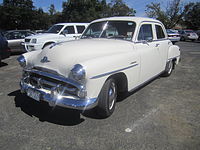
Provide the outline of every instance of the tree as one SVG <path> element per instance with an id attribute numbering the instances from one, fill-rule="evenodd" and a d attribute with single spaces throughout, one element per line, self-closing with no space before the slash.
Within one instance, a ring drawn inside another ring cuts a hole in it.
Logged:
<path id="1" fill-rule="evenodd" d="M 195 30 L 200 29 L 200 18 L 199 20 L 200 16 L 200 2 L 195 2 L 197 3 L 190 3 L 186 5 L 185 4 L 184 11 L 183 22 L 185 26 L 186 24 L 187 28 L 193 29 Z"/>
<path id="2" fill-rule="evenodd" d="M 48 11 L 49 11 L 50 16 L 53 16 L 56 12 L 55 6 L 52 4 L 51 4 Z"/>
<path id="3" fill-rule="evenodd" d="M 2 10 L 1 13 L 0 18 L 1 22 L 0 23 L 0 27 L 4 29 L 22 29 L 25 27 L 27 27 L 32 26 L 31 22 L 33 15 L 33 10 L 34 8 L 32 0 L 4 0 L 1 9 Z"/>
<path id="4" fill-rule="evenodd" d="M 169 2 L 165 10 L 162 9 L 160 3 L 152 3 L 146 6 L 146 13 L 148 17 L 155 18 L 161 21 L 166 27 L 167 28 L 172 28 L 181 21 L 182 17 L 184 13 L 183 11 L 183 7 L 181 1 L 182 0 L 173 0 Z"/>
<path id="5" fill-rule="evenodd" d="M 100 0 L 102 1 L 96 0 L 82 0 L 76 1 L 78 0 L 68 0 L 68 1 L 63 3 L 63 9 L 62 13 L 63 19 L 64 20 L 67 22 L 89 22 L 95 19 L 102 18 L 102 17 L 119 16 L 134 16 L 135 14 L 135 10 L 132 10 L 134 9 L 128 7 L 122 0 L 112 0 L 111 3 L 107 4 L 106 1 L 107 0 Z"/>
<path id="6" fill-rule="evenodd" d="M 111 16 L 135 16 L 136 11 L 131 8 L 128 7 L 123 1 L 124 0 L 112 0 L 111 3 Z"/>

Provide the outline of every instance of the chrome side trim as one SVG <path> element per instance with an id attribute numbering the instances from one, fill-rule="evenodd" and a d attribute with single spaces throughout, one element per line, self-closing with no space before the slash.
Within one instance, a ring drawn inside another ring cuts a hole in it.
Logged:
<path id="1" fill-rule="evenodd" d="M 62 76 L 57 75 L 45 72 L 40 71 L 38 70 L 32 69 L 30 70 L 26 69 L 23 71 L 34 73 L 39 75 L 44 76 L 57 80 L 70 84 L 76 87 L 80 90 L 84 88 L 84 85 L 81 84 L 69 79 Z"/>
<path id="2" fill-rule="evenodd" d="M 110 75 L 115 73 L 129 69 L 134 67 L 140 64 L 134 64 L 128 67 L 117 70 L 105 73 L 98 75 L 95 76 L 90 78 L 91 79 L 95 79 L 99 78 Z"/>

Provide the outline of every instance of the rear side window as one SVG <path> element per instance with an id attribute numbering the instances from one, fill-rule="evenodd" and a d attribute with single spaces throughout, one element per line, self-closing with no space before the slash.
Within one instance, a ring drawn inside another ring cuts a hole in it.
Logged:
<path id="1" fill-rule="evenodd" d="M 84 31 L 85 27 L 86 26 L 76 26 L 77 28 L 78 33 L 80 33 L 80 34 Z"/>
<path id="2" fill-rule="evenodd" d="M 153 38 L 152 25 L 150 24 L 145 24 L 143 25 L 142 25 L 139 32 L 138 38 L 139 42 L 141 40 L 148 40 L 146 41 L 150 40 L 153 40 Z"/>
<path id="3" fill-rule="evenodd" d="M 66 33 L 68 34 L 75 34 L 74 26 L 68 26 L 63 30 L 68 32 Z"/>
<path id="4" fill-rule="evenodd" d="M 161 26 L 159 25 L 154 26 L 156 27 L 156 31 L 157 39 L 160 39 L 165 38 L 165 35 Z"/>

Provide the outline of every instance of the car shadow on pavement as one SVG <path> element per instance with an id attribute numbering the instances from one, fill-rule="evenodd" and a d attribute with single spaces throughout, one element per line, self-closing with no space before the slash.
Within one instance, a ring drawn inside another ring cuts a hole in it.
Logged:
<path id="1" fill-rule="evenodd" d="M 57 107 L 51 107 L 45 102 L 38 102 L 28 97 L 24 94 L 21 94 L 20 90 L 18 90 L 8 94 L 8 96 L 14 96 L 15 105 L 16 107 L 20 107 L 23 112 L 32 117 L 34 116 L 38 118 L 41 122 L 45 122 L 45 121 L 56 124 L 61 125 L 68 126 L 72 126 L 77 125 L 83 122 L 84 120 L 84 119 L 80 117 L 80 111 L 65 108 Z"/>

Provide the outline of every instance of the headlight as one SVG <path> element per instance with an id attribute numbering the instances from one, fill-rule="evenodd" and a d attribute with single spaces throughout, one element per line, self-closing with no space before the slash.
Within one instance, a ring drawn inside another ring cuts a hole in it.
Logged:
<path id="1" fill-rule="evenodd" d="M 37 43 L 37 39 L 32 39 L 31 43 L 32 42 L 33 43 Z"/>
<path id="2" fill-rule="evenodd" d="M 21 67 L 25 67 L 26 65 L 26 60 L 24 56 L 22 55 L 18 57 L 17 60 L 19 63 Z"/>
<path id="3" fill-rule="evenodd" d="M 85 82 L 85 78 L 86 74 L 85 70 L 82 65 L 78 64 L 74 65 L 74 66 L 71 71 L 69 75 L 69 78 L 79 82 L 84 83 Z"/>

